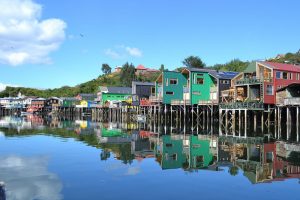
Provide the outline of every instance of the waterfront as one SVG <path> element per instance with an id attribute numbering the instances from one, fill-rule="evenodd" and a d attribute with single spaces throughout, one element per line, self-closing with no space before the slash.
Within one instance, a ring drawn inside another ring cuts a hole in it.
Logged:
<path id="1" fill-rule="evenodd" d="M 255 199 L 296 199 L 299 195 L 300 161 L 299 157 L 300 145 L 292 139 L 288 141 L 260 135 L 248 133 L 247 137 L 235 137 L 213 131 L 200 131 L 191 135 L 188 126 L 181 130 L 175 130 L 164 124 L 160 125 L 137 123 L 99 122 L 89 119 L 60 120 L 53 118 L 32 115 L 26 118 L 12 117 L 3 117 L 0 122 L 0 182 L 5 182 L 7 199 L 118 199 L 122 198 L 139 199 L 151 199 L 155 198 L 178 199 L 186 198 L 191 199 Z"/>

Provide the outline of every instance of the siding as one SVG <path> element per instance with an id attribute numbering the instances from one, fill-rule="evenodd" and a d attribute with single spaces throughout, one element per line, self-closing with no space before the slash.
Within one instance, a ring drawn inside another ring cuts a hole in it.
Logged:
<path id="1" fill-rule="evenodd" d="M 199 101 L 206 101 L 210 100 L 210 89 L 214 84 L 214 78 L 211 76 L 206 72 L 191 72 L 190 75 L 190 88 L 191 104 L 198 104 Z M 204 82 L 203 84 L 197 84 L 195 79 L 197 76 L 197 74 L 203 74 Z"/>
<path id="2" fill-rule="evenodd" d="M 182 100 L 183 98 L 183 85 L 186 85 L 186 79 L 183 74 L 182 74 L 178 72 L 167 71 L 163 72 L 163 91 L 162 89 L 163 95 L 163 103 L 166 104 L 171 104 L 171 101 L 174 100 Z M 171 86 L 170 81 L 172 79 L 178 79 L 177 84 L 172 84 Z M 174 94 L 167 94 L 168 92 L 172 92 Z"/>

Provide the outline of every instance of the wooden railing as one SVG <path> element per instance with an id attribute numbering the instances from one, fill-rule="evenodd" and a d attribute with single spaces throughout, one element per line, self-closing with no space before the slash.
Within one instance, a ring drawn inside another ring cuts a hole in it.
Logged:
<path id="1" fill-rule="evenodd" d="M 264 104 L 261 102 L 232 102 L 234 103 L 229 103 L 221 104 L 219 105 L 221 109 L 245 109 L 260 110 L 264 109 Z"/>
<path id="2" fill-rule="evenodd" d="M 284 105 L 300 105 L 300 97 L 296 97 L 292 98 L 285 98 L 284 101 Z"/>
<path id="3" fill-rule="evenodd" d="M 199 100 L 198 105 L 214 105 L 218 104 L 218 100 L 209 100 L 203 101 L 205 100 Z"/>
<path id="4" fill-rule="evenodd" d="M 150 96 L 149 99 L 149 101 L 154 103 L 161 102 L 162 102 L 162 97 L 160 96 L 156 97 L 158 96 Z"/>
<path id="5" fill-rule="evenodd" d="M 171 105 L 190 105 L 191 104 L 190 99 L 187 99 L 183 100 L 171 100 Z"/>
<path id="6" fill-rule="evenodd" d="M 246 78 L 244 79 L 243 79 L 235 81 L 235 85 L 239 85 L 250 84 L 258 84 L 262 83 L 262 80 L 260 79 L 254 78 L 248 79 L 250 78 Z"/>

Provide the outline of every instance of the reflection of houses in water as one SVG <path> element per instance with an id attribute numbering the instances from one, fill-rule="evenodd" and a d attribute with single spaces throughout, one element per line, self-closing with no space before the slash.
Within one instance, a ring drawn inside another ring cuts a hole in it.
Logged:
<path id="1" fill-rule="evenodd" d="M 98 125 L 99 126 L 96 122 L 94 122 L 87 120 L 76 120 L 75 123 L 75 132 L 78 134 L 94 134 L 99 129 Z"/>
<path id="2" fill-rule="evenodd" d="M 122 130 L 117 123 L 112 123 L 104 124 L 104 122 L 101 128 L 100 126 L 100 130 L 98 134 L 97 132 L 97 136 L 99 139 L 99 143 L 130 143 L 131 141 L 131 136 L 124 132 Z"/>
<path id="3" fill-rule="evenodd" d="M 135 159 L 139 160 L 140 161 L 144 159 L 145 158 L 151 158 L 155 157 L 155 153 L 153 149 L 154 149 L 155 143 L 152 142 L 149 138 L 156 135 L 156 134 L 153 133 L 148 131 L 135 131 L 132 133 L 131 150 L 132 154 L 135 155 Z"/>
<path id="4" fill-rule="evenodd" d="M 270 142 L 264 143 L 263 138 L 246 138 L 224 137 L 221 136 L 219 139 L 219 160 L 219 164 L 227 163 L 229 162 L 239 167 L 244 171 L 243 175 L 247 177 L 251 183 L 255 184 L 256 183 L 283 180 L 287 178 L 300 178 L 300 149 L 299 145 L 291 144 L 282 141 L 278 142 Z M 292 156 L 294 155 L 294 163 Z"/>
<path id="5" fill-rule="evenodd" d="M 200 135 L 196 136 L 174 135 L 170 136 L 171 135 L 165 135 L 160 138 L 160 142 L 157 146 L 157 160 L 160 162 L 162 169 L 170 169 L 181 168 L 189 170 L 195 169 L 199 169 L 212 168 L 215 164 L 215 159 L 217 151 L 216 152 L 217 145 L 216 141 L 211 139 L 208 137 L 204 138 Z"/>

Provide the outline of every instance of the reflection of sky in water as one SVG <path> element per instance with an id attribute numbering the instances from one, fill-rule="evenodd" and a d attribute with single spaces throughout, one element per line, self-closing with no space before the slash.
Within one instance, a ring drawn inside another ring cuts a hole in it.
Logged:
<path id="1" fill-rule="evenodd" d="M 0 138 L 5 137 L 4 133 L 0 131 Z"/>
<path id="2" fill-rule="evenodd" d="M 47 170 L 48 161 L 47 157 L 40 156 L 30 157 L 24 157 L 18 156 L 12 155 L 14 156 L 0 156 L 0 180 L 5 182 L 6 186 L 6 190 L 7 199 L 10 200 L 41 199 L 46 200 L 55 200 L 62 199 L 62 195 L 60 193 L 62 189 L 62 184 L 59 179 L 58 176 L 52 173 Z"/>

